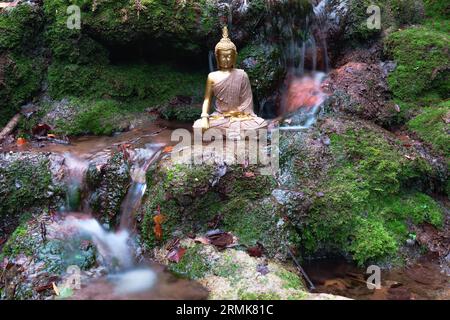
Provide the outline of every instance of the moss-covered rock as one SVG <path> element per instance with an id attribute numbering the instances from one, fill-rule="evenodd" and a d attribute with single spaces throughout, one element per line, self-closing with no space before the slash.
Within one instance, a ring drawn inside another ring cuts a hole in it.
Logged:
<path id="1" fill-rule="evenodd" d="M 437 31 L 425 26 L 413 27 L 403 30 L 395 32 L 388 36 L 385 42 L 385 52 L 398 63 L 397 68 L 388 76 L 388 83 L 396 98 L 404 102 L 409 102 L 417 104 L 421 102 L 437 101 L 448 98 L 449 86 L 449 68 L 450 58 L 448 50 L 449 38 L 447 34 Z"/>
<path id="2" fill-rule="evenodd" d="M 242 251 L 231 249 L 220 251 L 209 245 L 195 244 L 192 240 L 184 239 L 180 245 L 188 249 L 178 264 L 169 262 L 165 258 L 166 250 L 159 250 L 156 255 L 157 259 L 168 265 L 169 269 L 180 276 L 198 280 L 202 284 L 210 291 L 209 299 L 215 300 L 220 299 L 231 299 L 264 300 L 270 299 L 283 300 L 298 300 L 311 298 L 300 277 L 294 272 L 274 261 L 266 261 L 261 258 L 254 258 Z"/>
<path id="3" fill-rule="evenodd" d="M 252 44 L 243 48 L 238 54 L 238 65 L 248 73 L 254 95 L 256 96 L 257 101 L 261 101 L 272 95 L 274 90 L 279 86 L 285 74 L 285 69 L 282 63 L 280 49 L 274 46 L 258 44 Z"/>
<path id="4" fill-rule="evenodd" d="M 361 42 L 370 40 L 374 40 L 384 31 L 404 25 L 419 23 L 423 19 L 424 13 L 423 2 L 420 0 L 404 0 L 382 1 L 360 0 L 352 0 L 348 2 L 348 9 L 342 22 L 345 24 L 344 28 L 344 40 L 352 42 Z M 368 29 L 368 19 L 374 12 L 366 13 L 370 5 L 377 5 L 380 9 L 381 29 Z"/>
<path id="5" fill-rule="evenodd" d="M 82 33 L 93 37 L 109 44 L 124 45 L 139 41 L 143 42 L 154 41 L 169 43 L 172 48 L 188 51 L 197 51 L 199 47 L 199 40 L 206 36 L 214 25 L 212 18 L 213 6 L 206 1 L 189 1 L 181 3 L 177 1 L 144 0 L 137 2 L 125 0 L 115 1 L 77 1 L 60 0 L 45 3 L 46 12 L 54 17 L 54 21 L 58 24 L 64 23 L 67 19 L 66 9 L 69 5 L 74 4 L 80 6 L 82 18 Z"/>
<path id="6" fill-rule="evenodd" d="M 416 133 L 421 139 L 432 146 L 436 151 L 440 152 L 448 158 L 450 154 L 449 138 L 448 135 L 450 128 L 449 124 L 450 116 L 450 102 L 444 102 L 434 107 L 423 108 L 420 114 L 408 122 L 409 129 Z"/>
<path id="7" fill-rule="evenodd" d="M 102 221 L 111 225 L 116 225 L 119 221 L 119 215 L 122 202 L 124 199 L 131 181 L 130 170 L 130 165 L 126 157 L 123 152 L 115 152 L 111 157 L 107 159 L 107 162 L 98 166 L 92 163 L 88 169 L 86 176 L 90 197 L 88 201 L 94 212 L 100 215 Z"/>
<path id="8" fill-rule="evenodd" d="M 51 51 L 53 59 L 60 61 L 65 61 L 74 64 L 106 64 L 109 60 L 109 52 L 99 43 L 84 33 L 85 29 L 68 28 L 69 15 L 67 13 L 68 7 L 73 4 L 77 4 L 76 1 L 57 0 L 44 2 L 43 8 L 46 20 L 46 25 L 44 31 L 44 36 L 45 44 Z M 84 21 L 84 14 L 81 20 Z"/>
<path id="9" fill-rule="evenodd" d="M 42 207 L 48 207 L 64 194 L 61 186 L 54 183 L 50 169 L 50 161 L 45 155 L 21 154 L 4 154 L 0 156 L 0 230 L 6 235 L 12 231 L 10 227 L 15 227 L 21 220 L 21 216 L 30 209 Z"/>
<path id="10" fill-rule="evenodd" d="M 109 98 L 116 99 L 120 101 L 127 101 L 146 100 L 148 107 L 156 104 L 165 102 L 177 95 L 192 95 L 203 87 L 204 77 L 197 73 L 182 73 L 171 67 L 160 65 L 155 66 L 143 64 L 108 66 L 84 66 L 72 64 L 54 63 L 49 68 L 49 93 L 53 98 L 58 99 L 68 96 L 82 96 L 90 98 Z"/>
<path id="11" fill-rule="evenodd" d="M 204 83 L 204 74 L 183 72 L 166 65 L 135 64 L 131 65 L 92 65 L 68 64 L 64 62 L 54 62 L 48 69 L 49 93 L 52 98 L 59 101 L 47 103 L 43 103 L 41 107 L 47 115 L 44 120 L 55 128 L 55 133 L 69 135 L 91 134 L 106 135 L 126 129 L 134 122 L 141 118 L 144 111 L 149 109 L 160 111 L 166 118 L 189 121 L 199 118 L 199 113 L 194 112 L 195 106 L 191 104 L 185 108 L 181 106 L 166 107 L 175 96 L 189 96 L 198 101 L 203 93 Z M 151 118 L 148 114 L 145 118 Z"/>
<path id="12" fill-rule="evenodd" d="M 441 228 L 443 212 L 434 200 L 419 190 L 429 191 L 428 177 L 434 177 L 439 180 L 440 173 L 436 172 L 429 162 L 413 151 L 404 149 L 394 137 L 367 123 L 347 122 L 341 120 L 326 121 L 322 125 L 322 137 L 318 136 L 313 140 L 294 134 L 286 145 L 298 145 L 281 158 L 281 168 L 287 178 L 282 181 L 288 188 L 296 190 L 302 194 L 297 200 L 299 211 L 291 210 L 287 211 L 292 222 L 299 228 L 301 241 L 307 253 L 319 250 L 348 253 L 360 264 L 370 261 L 379 261 L 395 255 L 403 244 L 411 229 L 409 225 L 427 222 Z M 444 176 L 444 181 L 435 182 L 442 185 L 447 180 Z"/>
<path id="13" fill-rule="evenodd" d="M 0 14 L 0 53 L 11 50 L 17 53 L 23 54 L 36 48 L 41 38 L 41 33 L 43 26 L 44 19 L 42 10 L 37 6 L 26 4 L 19 5 L 13 9 Z"/>
<path id="14" fill-rule="evenodd" d="M 41 103 L 39 112 L 31 118 L 23 121 L 23 128 L 29 128 L 33 126 L 29 123 L 46 123 L 52 128 L 52 132 L 58 135 L 67 136 L 77 136 L 86 134 L 105 135 L 110 135 L 116 132 L 121 132 L 127 129 L 132 125 L 139 123 L 142 117 L 141 107 L 131 103 L 122 102 L 112 99 L 92 99 L 71 97 L 56 101 L 49 101 Z M 146 119 L 151 120 L 152 116 L 145 116 Z"/>
<path id="15" fill-rule="evenodd" d="M 17 300 L 40 299 L 48 299 L 54 295 L 54 291 L 47 285 L 52 282 L 57 283 L 66 276 L 66 269 L 70 266 L 76 266 L 83 270 L 87 270 L 96 265 L 96 251 L 90 242 L 80 239 L 65 239 L 60 225 L 51 219 L 49 213 L 40 211 L 37 215 L 24 220 L 11 236 L 4 246 L 0 254 L 0 259 L 7 262 L 8 267 L 4 273 L 0 285 L 0 298 Z"/>
<path id="16" fill-rule="evenodd" d="M 20 105 L 32 99 L 35 94 L 39 91 L 45 70 L 45 64 L 40 47 L 42 43 L 42 31 L 44 24 L 44 19 L 42 11 L 38 6 L 26 4 L 21 4 L 14 8 L 0 14 L 0 126 L 4 126 L 19 109 Z"/>
<path id="17" fill-rule="evenodd" d="M 266 253 L 271 256 L 287 257 L 286 246 L 296 242 L 296 235 L 290 224 L 284 219 L 278 203 L 269 197 L 275 185 L 273 177 L 260 175 L 254 172 L 252 168 L 244 169 L 238 166 L 227 167 L 227 173 L 217 182 L 217 168 L 206 165 L 196 165 L 191 166 L 174 164 L 169 161 L 157 167 L 149 177 L 148 197 L 143 206 L 143 220 L 141 224 L 142 235 L 148 248 L 153 248 L 181 235 L 193 234 L 201 234 L 213 228 L 218 228 L 236 235 L 239 239 L 239 243 L 244 246 L 253 246 L 258 242 L 264 246 Z M 162 229 L 162 239 L 157 239 L 154 232 L 155 224 L 153 219 L 159 212 L 164 216 L 164 221 L 161 225 Z"/>
<path id="18" fill-rule="evenodd" d="M 448 134 L 450 129 L 449 125 L 450 113 L 450 104 L 447 102 L 443 102 L 436 106 L 423 108 L 419 114 L 408 122 L 408 128 L 418 136 L 423 141 L 430 146 L 435 152 L 444 156 L 447 162 L 447 168 L 450 168 L 450 162 L 449 158 L 450 154 L 449 142 Z M 450 183 L 448 180 L 444 191 L 448 196 L 450 193 Z"/>
<path id="19" fill-rule="evenodd" d="M 448 1 L 442 0 L 424 0 L 425 10 L 426 19 L 425 24 L 437 30 L 444 32 L 450 32 L 450 5 Z"/>
<path id="20" fill-rule="evenodd" d="M 0 54 L 0 126 L 4 125 L 10 120 L 13 115 L 19 111 L 19 107 L 24 103 L 32 99 L 35 94 L 40 90 L 45 68 L 45 63 L 41 57 L 37 57 L 31 58 L 27 56 L 16 54 Z"/>

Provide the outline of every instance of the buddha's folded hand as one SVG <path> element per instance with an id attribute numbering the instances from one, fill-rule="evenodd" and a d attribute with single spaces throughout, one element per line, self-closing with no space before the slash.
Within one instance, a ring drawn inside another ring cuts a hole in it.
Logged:
<path id="1" fill-rule="evenodd" d="M 201 125 L 202 129 L 206 130 L 209 129 L 209 118 L 207 117 L 202 117 L 201 121 Z"/>

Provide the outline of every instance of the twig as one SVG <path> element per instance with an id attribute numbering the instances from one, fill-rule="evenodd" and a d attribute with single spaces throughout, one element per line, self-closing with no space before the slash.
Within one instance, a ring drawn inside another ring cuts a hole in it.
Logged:
<path id="1" fill-rule="evenodd" d="M 312 282 L 306 273 L 297 260 L 289 247 L 286 248 L 288 248 L 288 252 L 295 263 L 297 268 L 300 272 L 304 278 L 308 283 L 310 287 L 310 290 L 314 290 L 315 288 L 314 284 Z"/>
<path id="2" fill-rule="evenodd" d="M 21 114 L 19 113 L 20 114 L 16 114 L 8 123 L 0 133 L 0 142 L 6 138 L 15 128 L 18 124 L 21 118 Z"/>

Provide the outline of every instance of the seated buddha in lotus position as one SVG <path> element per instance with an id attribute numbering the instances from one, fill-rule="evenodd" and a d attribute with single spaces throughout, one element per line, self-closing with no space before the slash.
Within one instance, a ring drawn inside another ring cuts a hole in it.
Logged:
<path id="1" fill-rule="evenodd" d="M 253 98 L 250 81 L 246 72 L 241 69 L 236 69 L 237 51 L 236 47 L 228 36 L 228 28 L 224 27 L 222 40 L 215 46 L 215 54 L 219 70 L 208 75 L 206 89 L 201 118 L 194 123 L 194 129 L 199 128 L 205 130 L 212 128 L 224 129 L 228 132 L 237 133 L 248 130 L 254 130 L 267 127 L 268 123 L 254 113 L 253 106 Z M 213 97 L 216 97 L 216 110 L 211 115 L 209 112 Z"/>

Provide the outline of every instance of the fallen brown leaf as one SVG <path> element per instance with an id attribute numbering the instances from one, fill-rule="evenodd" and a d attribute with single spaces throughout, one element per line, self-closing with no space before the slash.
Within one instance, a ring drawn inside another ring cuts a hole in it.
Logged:
<path id="1" fill-rule="evenodd" d="M 43 136 L 47 135 L 47 134 L 51 129 L 51 127 L 49 125 L 45 124 L 38 124 L 32 128 L 32 134 L 36 136 Z"/>
<path id="2" fill-rule="evenodd" d="M 222 233 L 219 233 L 207 236 L 207 238 L 211 241 L 209 242 L 220 249 L 224 249 L 228 246 L 234 243 L 234 238 L 232 234 L 230 233 L 224 232 L 220 232 Z"/>
<path id="3" fill-rule="evenodd" d="M 255 177 L 255 173 L 251 172 L 245 172 L 244 175 L 244 177 L 249 178 Z"/>
<path id="4" fill-rule="evenodd" d="M 167 255 L 167 259 L 172 262 L 177 263 L 179 263 L 186 251 L 186 249 L 181 247 L 178 247 L 174 249 Z"/>
<path id="5" fill-rule="evenodd" d="M 257 244 L 257 245 L 253 247 L 249 247 L 247 250 L 247 253 L 252 257 L 261 257 L 263 254 L 263 249 L 264 249 L 262 245 L 261 244 Z"/>

